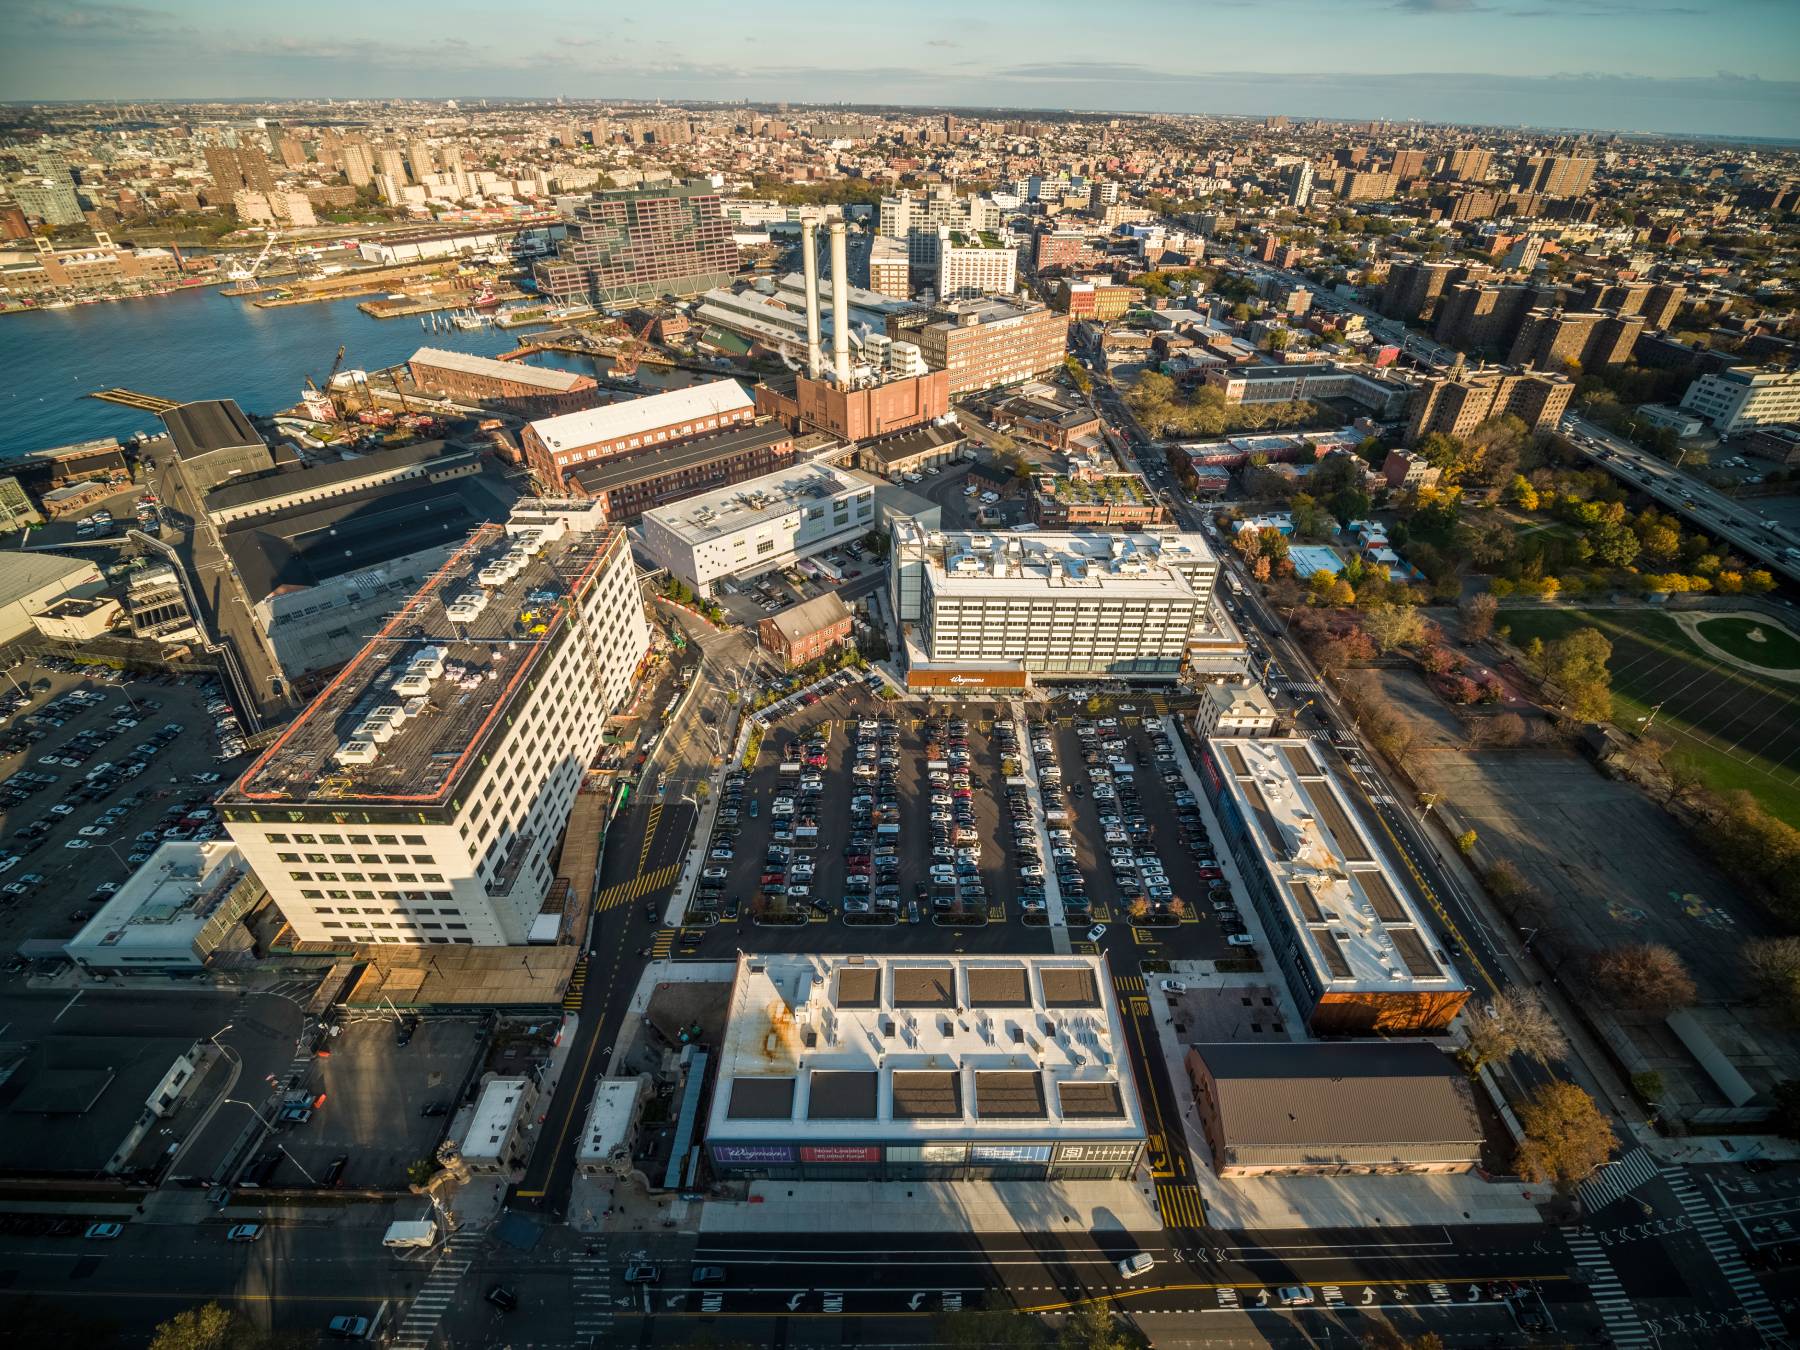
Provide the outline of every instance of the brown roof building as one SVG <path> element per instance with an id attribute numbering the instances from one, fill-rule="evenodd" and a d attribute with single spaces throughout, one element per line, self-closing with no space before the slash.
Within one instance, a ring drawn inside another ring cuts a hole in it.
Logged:
<path id="1" fill-rule="evenodd" d="M 773 378 L 756 387 L 756 415 L 782 418 L 793 431 L 817 430 L 849 442 L 857 442 L 929 423 L 949 412 L 951 378 L 944 371 L 933 371 L 921 376 L 893 379 L 883 383 L 841 387 L 827 379 L 814 379 L 804 375 Z"/>
<path id="2" fill-rule="evenodd" d="M 414 384 L 421 390 L 447 394 L 451 398 L 510 411 L 523 416 L 540 416 L 578 411 L 596 402 L 598 386 L 593 377 L 568 371 L 494 359 L 461 352 L 425 347 L 415 352 L 408 362 Z"/>
<path id="3" fill-rule="evenodd" d="M 763 419 L 751 425 L 739 425 L 676 444 L 618 454 L 569 471 L 566 488 L 576 495 L 603 499 L 608 522 L 630 522 L 652 508 L 765 474 L 788 464 L 795 455 L 794 437 L 782 424 Z"/>
<path id="4" fill-rule="evenodd" d="M 1554 428 L 1567 407 L 1574 390 L 1573 381 L 1563 374 L 1487 370 L 1459 376 L 1424 377 L 1410 402 L 1405 440 L 1409 446 L 1435 431 L 1465 438 L 1485 421 L 1508 413 L 1519 418 L 1531 432 L 1546 432 Z"/>
<path id="5" fill-rule="evenodd" d="M 777 657 L 788 670 L 804 666 L 829 654 L 850 641 L 852 615 L 835 592 L 829 592 L 791 606 L 759 621 L 758 629 L 761 646 Z"/>

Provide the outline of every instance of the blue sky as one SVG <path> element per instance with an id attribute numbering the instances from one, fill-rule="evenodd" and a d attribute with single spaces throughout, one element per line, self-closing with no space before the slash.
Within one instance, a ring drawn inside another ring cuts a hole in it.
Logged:
<path id="1" fill-rule="evenodd" d="M 679 0 L 666 4 L 524 0 L 310 0 L 303 4 L 248 0 L 0 0 L 0 100 L 296 96 L 517 96 L 717 98 L 1374 117 L 1759 136 L 1800 136 L 1800 0 L 1040 0 L 985 6 L 961 0 L 762 0 Z"/>

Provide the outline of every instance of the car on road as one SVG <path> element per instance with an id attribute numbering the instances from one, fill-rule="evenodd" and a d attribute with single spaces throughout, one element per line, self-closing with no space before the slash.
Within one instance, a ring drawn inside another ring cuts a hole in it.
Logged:
<path id="1" fill-rule="evenodd" d="M 328 1334 L 337 1339 L 346 1340 L 366 1339 L 370 1328 L 369 1318 L 351 1315 L 341 1315 L 332 1318 L 327 1325 Z"/>
<path id="2" fill-rule="evenodd" d="M 440 1100 L 427 1103 L 421 1106 L 419 1114 L 423 1118 L 443 1117 L 449 1113 L 449 1103 Z"/>
<path id="3" fill-rule="evenodd" d="M 118 1238 L 123 1233 L 123 1224 L 116 1222 L 97 1222 L 89 1225 L 84 1232 L 84 1237 L 93 1240 L 110 1240 Z"/>
<path id="4" fill-rule="evenodd" d="M 226 1233 L 226 1241 L 233 1243 L 249 1243 L 259 1241 L 263 1230 L 262 1225 L 255 1223 L 243 1223 L 231 1227 Z"/>
<path id="5" fill-rule="evenodd" d="M 725 1268 L 720 1266 L 697 1266 L 692 1269 L 690 1280 L 693 1285 L 720 1284 L 725 1282 L 727 1275 Z"/>
<path id="6" fill-rule="evenodd" d="M 1118 1269 L 1122 1278 L 1133 1279 L 1146 1273 L 1152 1269 L 1155 1263 L 1150 1254 L 1141 1251 L 1122 1258 L 1118 1263 Z"/>
<path id="7" fill-rule="evenodd" d="M 518 1307 L 518 1299 L 515 1293 L 503 1285 L 496 1284 L 487 1290 L 484 1296 L 485 1300 L 503 1312 L 510 1313 Z"/>
<path id="8" fill-rule="evenodd" d="M 1246 933 L 1232 933 L 1227 938 L 1228 944 L 1233 946 L 1242 947 L 1255 946 L 1255 939 Z"/>
<path id="9" fill-rule="evenodd" d="M 1278 1299 L 1281 1304 L 1288 1307 L 1311 1306 L 1315 1301 L 1315 1295 L 1310 1286 L 1296 1285 L 1283 1287 L 1278 1292 Z"/>
<path id="10" fill-rule="evenodd" d="M 629 1285 L 645 1285 L 659 1283 L 661 1278 L 660 1268 L 654 1264 L 642 1263 L 632 1263 L 627 1266 L 624 1273 L 624 1282 Z"/>
<path id="11" fill-rule="evenodd" d="M 1086 933 L 1086 940 L 1090 942 L 1097 943 L 1102 939 L 1107 931 L 1107 926 L 1103 924 L 1096 924 Z"/>

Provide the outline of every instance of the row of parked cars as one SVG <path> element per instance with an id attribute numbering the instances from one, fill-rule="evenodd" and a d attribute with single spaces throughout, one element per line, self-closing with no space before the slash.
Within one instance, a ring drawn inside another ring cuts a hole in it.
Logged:
<path id="1" fill-rule="evenodd" d="M 1055 873 L 1067 923 L 1073 927 L 1091 922 L 1091 902 L 1083 874 L 1078 865 L 1062 774 L 1049 721 L 1034 716 L 1028 724 L 1029 747 L 1040 788 L 1051 855 L 1047 864 L 1038 854 L 1028 786 L 1025 779 L 1008 776 L 1008 796 L 1016 833 L 1016 846 L 1029 852 L 1020 865 L 1021 903 L 1028 915 L 1046 910 L 1045 881 L 1047 870 Z M 1104 935 L 1104 927 L 1097 925 L 1088 934 L 1094 942 Z M 1003 756 L 1009 742 L 1002 741 Z"/>
<path id="2" fill-rule="evenodd" d="M 967 721 L 963 718 L 939 715 L 928 718 L 924 724 L 928 819 L 931 847 L 926 897 L 937 914 L 985 914 L 988 896 L 981 869 L 981 843 L 976 818 Z M 919 909 L 913 910 L 914 919 L 921 917 Z"/>
<path id="3" fill-rule="evenodd" d="M 729 772 L 723 782 L 708 849 L 709 857 L 701 877 L 694 904 L 690 906 L 689 917 L 695 923 L 715 922 L 723 906 L 727 920 L 738 917 L 738 901 L 724 897 L 729 871 L 728 862 L 734 856 L 747 779 L 745 771 L 739 768 Z M 646 917 L 653 923 L 659 918 L 655 906 L 646 906 Z M 753 817 L 757 811 L 753 801 L 750 808 Z"/>
<path id="4" fill-rule="evenodd" d="M 889 713 L 877 718 L 859 718 L 849 739 L 850 774 L 855 785 L 850 804 L 850 833 L 846 841 L 843 910 L 847 922 L 893 922 L 898 916 L 900 898 L 899 857 L 900 832 L 899 771 L 901 760 L 898 721 Z"/>

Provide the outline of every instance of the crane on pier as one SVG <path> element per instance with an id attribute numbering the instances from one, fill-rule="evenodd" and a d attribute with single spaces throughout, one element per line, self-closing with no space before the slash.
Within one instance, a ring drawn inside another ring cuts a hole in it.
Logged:
<path id="1" fill-rule="evenodd" d="M 306 388 L 309 396 L 308 402 L 320 409 L 329 409 L 331 414 L 330 420 L 336 420 L 340 413 L 331 393 L 332 383 L 343 364 L 347 349 L 347 344 L 340 347 L 324 381 L 316 384 L 309 375 L 306 379 Z"/>
<path id="2" fill-rule="evenodd" d="M 271 251 L 279 236 L 279 231 L 271 229 L 261 252 L 247 269 L 241 266 L 232 268 L 227 274 L 230 280 L 236 282 L 248 282 L 254 280 L 257 274 L 268 258 Z"/>

